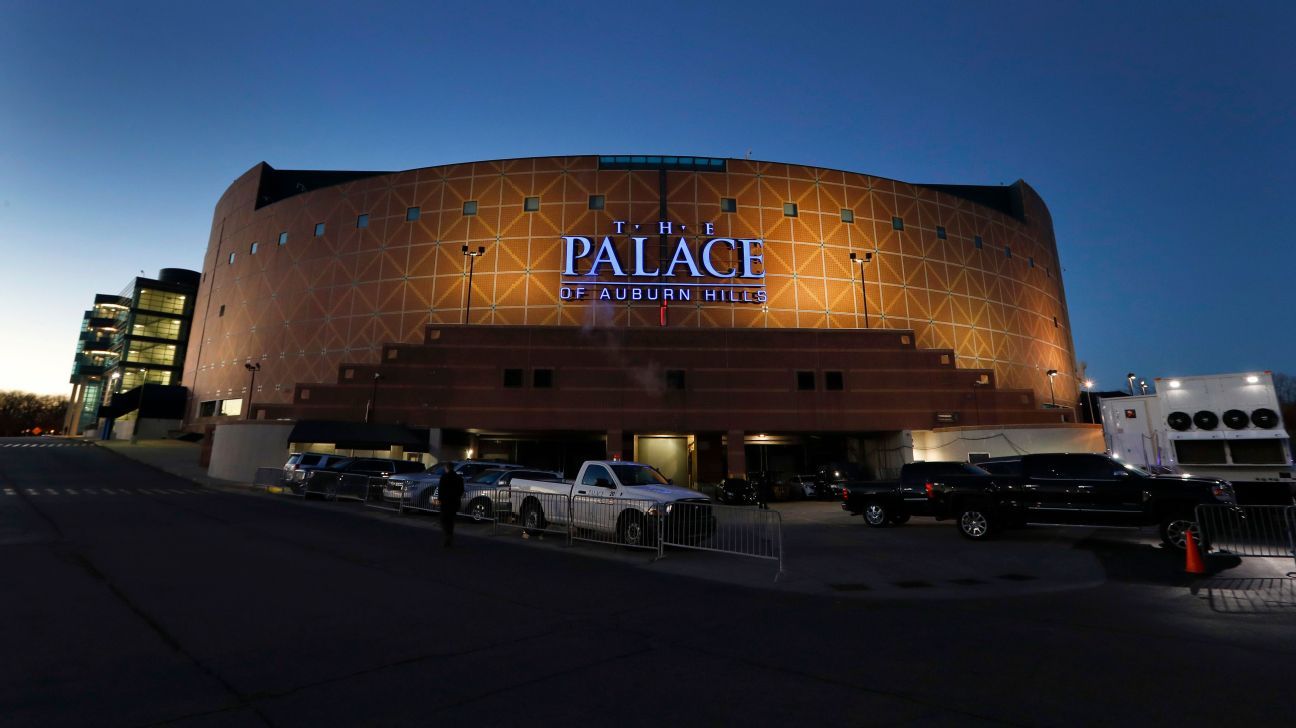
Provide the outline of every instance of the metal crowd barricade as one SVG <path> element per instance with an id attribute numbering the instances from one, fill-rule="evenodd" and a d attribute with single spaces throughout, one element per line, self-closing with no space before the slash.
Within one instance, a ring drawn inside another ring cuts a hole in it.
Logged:
<path id="1" fill-rule="evenodd" d="M 480 488 L 466 488 L 460 505 L 459 514 L 469 517 L 475 522 L 481 522 L 494 521 L 499 514 L 507 518 L 511 510 L 510 504 L 506 501 L 502 502 L 498 494 L 499 489 L 492 487 L 482 487 Z"/>
<path id="2" fill-rule="evenodd" d="M 401 497 L 390 501 L 385 495 L 389 485 L 388 478 L 380 476 L 371 476 L 367 478 L 366 498 L 363 503 L 364 507 L 396 513 L 402 512 L 404 486 L 400 487 Z"/>
<path id="3" fill-rule="evenodd" d="M 435 498 L 437 485 L 427 485 L 416 494 L 411 492 L 408 486 L 402 484 L 398 509 L 401 513 L 407 511 L 427 513 L 439 513 L 439 505 Z"/>
<path id="4" fill-rule="evenodd" d="M 282 468 L 276 468 L 258 467 L 255 472 L 252 485 L 253 488 L 268 489 L 272 487 L 281 487 L 284 481 L 284 476 Z"/>
<path id="5" fill-rule="evenodd" d="M 355 500 L 364 502 L 369 499 L 369 489 L 370 477 L 366 475 L 344 473 L 336 475 L 335 485 L 329 496 L 332 500 Z"/>
<path id="6" fill-rule="evenodd" d="M 658 515 L 658 504 L 651 500 L 616 497 L 603 497 L 587 494 L 571 496 L 569 510 L 570 517 L 569 530 L 571 540 L 617 545 L 630 548 L 649 549 L 660 553 L 661 521 Z"/>
<path id="7" fill-rule="evenodd" d="M 1198 505 L 1196 511 L 1196 519 L 1205 542 L 1218 551 L 1244 557 L 1290 557 L 1296 560 L 1296 507 L 1288 506 L 1258 505 L 1237 506 L 1229 505 Z"/>
<path id="8" fill-rule="evenodd" d="M 697 502 L 676 502 L 671 504 L 662 522 L 661 546 L 731 554 L 777 562 L 779 576 L 783 573 L 783 544 L 781 531 L 782 521 L 779 511 L 746 506 L 736 506 Z"/>
<path id="9" fill-rule="evenodd" d="M 563 535 L 570 543 L 570 501 L 567 495 L 526 491 L 516 491 L 509 488 L 498 488 L 495 493 L 497 516 L 494 520 L 494 533 L 498 534 L 503 529 L 519 529 L 527 536 L 540 536 L 547 533 Z"/>
<path id="10" fill-rule="evenodd" d="M 313 471 L 302 474 L 300 487 L 295 490 L 290 490 L 290 494 L 296 495 L 303 498 L 314 496 L 328 499 L 336 495 L 339 484 L 339 473 L 324 471 Z"/>

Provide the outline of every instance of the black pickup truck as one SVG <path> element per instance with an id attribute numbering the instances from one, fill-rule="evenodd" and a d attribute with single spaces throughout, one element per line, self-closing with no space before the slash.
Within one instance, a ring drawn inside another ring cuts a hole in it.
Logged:
<path id="1" fill-rule="evenodd" d="M 1163 542 L 1184 549 L 1186 531 L 1194 526 L 1194 509 L 1201 504 L 1236 504 L 1233 488 L 1227 481 L 1171 475 L 1155 476 L 1102 454 L 1031 454 L 977 463 L 990 475 L 952 479 L 934 484 L 929 494 L 936 518 L 954 518 L 962 535 L 975 541 L 990 538 L 1003 528 L 1030 523 L 1069 525 L 1139 527 L 1157 525 Z"/>
<path id="2" fill-rule="evenodd" d="M 899 481 L 847 481 L 841 486 L 842 509 L 853 515 L 863 515 L 865 524 L 874 527 L 904 524 L 912 516 L 934 516 L 936 503 L 928 494 L 936 487 L 937 483 L 969 476 L 989 476 L 988 471 L 964 462 L 929 461 L 903 464 Z"/>

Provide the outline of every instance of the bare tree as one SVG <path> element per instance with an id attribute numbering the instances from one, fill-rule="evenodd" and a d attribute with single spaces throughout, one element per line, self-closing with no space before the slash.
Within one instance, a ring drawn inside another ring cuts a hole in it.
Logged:
<path id="1" fill-rule="evenodd" d="M 12 436 L 28 434 L 36 427 L 45 432 L 57 432 L 61 428 L 68 401 L 66 397 L 51 395 L 39 395 L 28 392 L 14 391 L 0 391 L 0 436 Z"/>

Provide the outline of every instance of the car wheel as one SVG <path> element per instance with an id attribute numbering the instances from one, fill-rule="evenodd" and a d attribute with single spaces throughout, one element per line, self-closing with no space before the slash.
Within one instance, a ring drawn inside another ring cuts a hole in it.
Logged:
<path id="1" fill-rule="evenodd" d="M 959 533 L 966 538 L 977 541 L 990 539 L 994 533 L 995 522 L 992 516 L 982 505 L 970 505 L 965 507 L 959 512 L 958 521 Z"/>
<path id="2" fill-rule="evenodd" d="M 618 519 L 617 532 L 617 542 L 630 546 L 648 546 L 655 540 L 650 533 L 649 529 L 643 515 L 637 512 L 626 512 Z"/>
<path id="3" fill-rule="evenodd" d="M 887 505 L 877 500 L 871 500 L 865 503 L 863 511 L 863 516 L 865 521 L 870 527 L 879 528 L 889 525 L 891 519 L 891 515 Z"/>
<path id="4" fill-rule="evenodd" d="M 523 506 L 521 519 L 524 530 L 528 535 L 537 535 L 541 533 L 545 527 L 546 523 L 543 510 L 539 503 L 533 500 L 528 502 Z"/>
<path id="5" fill-rule="evenodd" d="M 493 517 L 491 501 L 485 498 L 479 498 L 472 501 L 468 507 L 467 512 L 471 517 L 474 522 L 481 522 L 487 520 L 491 520 Z"/>
<path id="6" fill-rule="evenodd" d="M 910 514 L 894 514 L 891 518 L 892 524 L 898 526 L 902 525 L 906 523 L 910 520 Z"/>
<path id="7" fill-rule="evenodd" d="M 1174 514 L 1163 519 L 1159 529 L 1160 537 L 1165 544 L 1179 550 L 1186 550 L 1186 535 L 1188 530 L 1193 530 L 1194 539 L 1200 549 L 1205 550 L 1204 540 L 1200 536 L 1200 530 L 1191 515 L 1185 514 Z"/>

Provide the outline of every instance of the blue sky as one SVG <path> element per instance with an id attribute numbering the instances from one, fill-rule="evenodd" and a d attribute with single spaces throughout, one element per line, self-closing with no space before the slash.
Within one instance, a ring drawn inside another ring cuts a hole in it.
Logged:
<path id="1" fill-rule="evenodd" d="M 1100 388 L 1120 388 L 1127 370 L 1148 377 L 1263 369 L 1296 372 L 1290 285 L 1296 260 L 1287 216 L 1296 184 L 1296 62 L 1287 50 L 1296 15 L 1293 3 L 862 3 L 308 3 L 0 2 L 0 300 L 9 355 L 0 359 L 0 387 L 65 394 L 80 317 L 95 292 L 116 292 L 141 270 L 201 266 L 215 201 L 233 179 L 261 159 L 279 168 L 405 169 L 466 160 L 576 153 L 677 153 L 754 158 L 842 168 L 915 182 L 998 184 L 1024 179 L 1042 194 L 1054 217 L 1077 352 Z"/>

